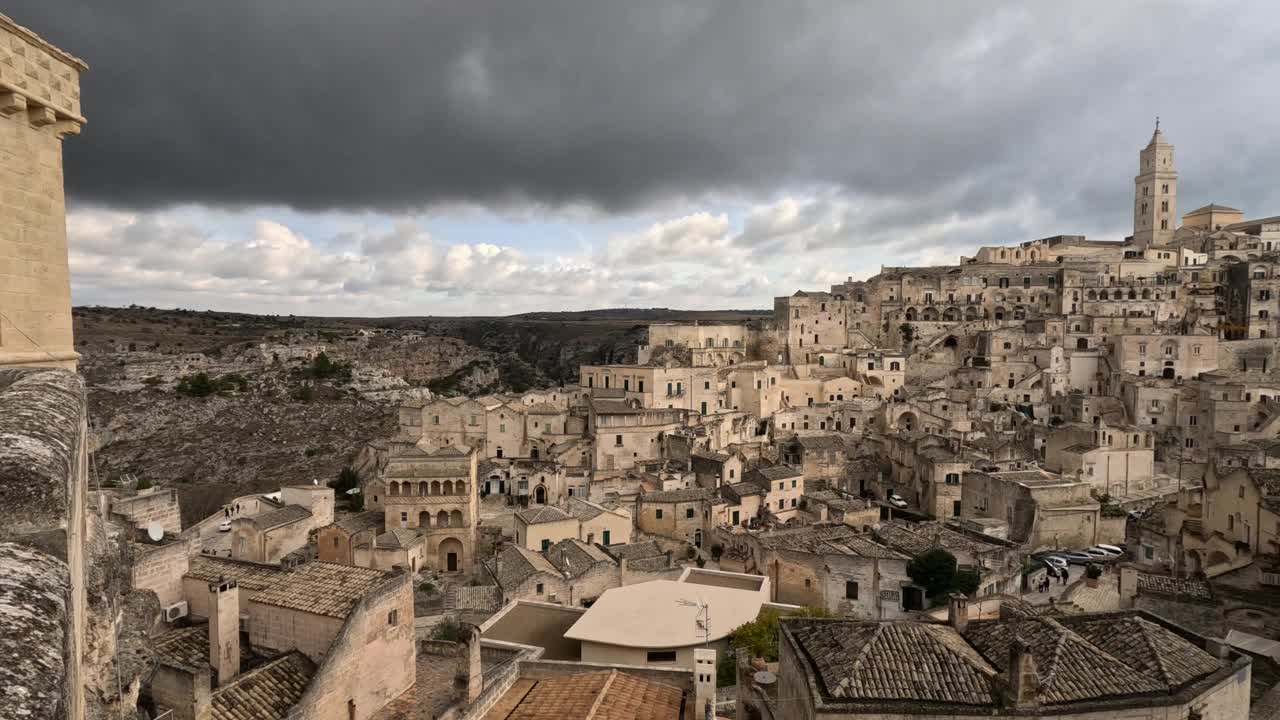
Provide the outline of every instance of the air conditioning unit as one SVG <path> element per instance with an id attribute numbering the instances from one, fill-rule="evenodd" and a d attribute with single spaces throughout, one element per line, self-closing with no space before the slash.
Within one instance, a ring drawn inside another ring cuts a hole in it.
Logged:
<path id="1" fill-rule="evenodd" d="M 1272 586 L 1280 586 L 1280 572 L 1274 572 L 1260 571 L 1260 584 Z"/>
<path id="2" fill-rule="evenodd" d="M 166 622 L 173 622 L 188 615 L 188 603 L 185 601 L 180 601 L 164 608 L 165 618 Z"/>

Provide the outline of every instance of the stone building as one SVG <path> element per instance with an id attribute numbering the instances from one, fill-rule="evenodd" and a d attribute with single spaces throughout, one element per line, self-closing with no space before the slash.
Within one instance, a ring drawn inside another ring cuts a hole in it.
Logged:
<path id="1" fill-rule="evenodd" d="M 334 492 L 332 488 L 321 486 L 294 486 L 280 489 L 283 507 L 253 516 L 232 519 L 231 539 L 231 555 L 234 559 L 264 563 L 278 563 L 287 556 L 308 546 L 312 532 L 331 524 L 333 520 Z"/>
<path id="2" fill-rule="evenodd" d="M 306 563 L 292 570 L 201 558 L 188 588 L 187 602 L 207 620 L 207 625 L 176 629 L 158 639 L 160 667 L 151 678 L 149 692 L 161 710 L 173 710 L 175 718 L 291 717 L 371 719 L 414 684 L 415 670 L 412 588 L 409 575 L 321 562 Z M 245 673 L 242 663 L 247 653 L 269 661 Z M 247 581 L 253 587 L 249 598 L 242 597 L 240 590 Z"/>
<path id="3" fill-rule="evenodd" d="M 993 472 L 967 471 L 963 478 L 962 518 L 994 518 L 1008 523 L 1010 540 L 1026 544 L 1030 550 L 1088 547 L 1098 543 L 1113 543 L 1123 540 L 1124 528 L 1123 518 L 1103 519 L 1099 502 L 1092 497 L 1090 484 L 1036 470 Z"/>
<path id="4" fill-rule="evenodd" d="M 636 529 L 644 533 L 683 541 L 701 547 L 712 526 L 711 510 L 714 497 L 712 492 L 702 488 L 642 493 L 636 497 L 633 515 Z"/>
<path id="5" fill-rule="evenodd" d="M 778 694 L 778 715 L 788 718 L 939 717 L 976 718 L 980 717 L 1131 718 L 1197 717 L 1218 720 L 1248 716 L 1251 663 L 1248 656 L 1230 649 L 1225 643 L 1200 637 L 1155 615 L 1139 611 L 1068 616 L 967 620 L 967 613 L 954 611 L 948 624 L 901 620 L 878 623 L 852 619 L 783 618 L 781 622 Z M 912 672 L 911 668 L 928 668 L 929 672 Z M 898 668 L 902 671 L 885 673 L 883 668 Z"/>
<path id="6" fill-rule="evenodd" d="M 768 578 L 772 601 L 783 603 L 825 608 L 835 614 L 874 619 L 896 618 L 911 610 L 925 608 L 924 590 L 913 583 L 905 570 L 910 557 L 876 542 L 872 536 L 841 524 L 822 525 L 735 536 L 725 541 L 727 545 L 745 549 L 747 571 L 762 574 Z"/>
<path id="7" fill-rule="evenodd" d="M 386 529 L 411 529 L 426 537 L 425 564 L 440 573 L 469 572 L 475 561 L 478 520 L 478 450 L 451 445 L 430 451 L 417 444 L 393 443 L 389 453 L 388 463 L 381 477 L 366 484 L 362 490 L 370 510 L 383 510 Z"/>
<path id="8" fill-rule="evenodd" d="M 4 202 L 0 209 L 5 225 L 0 238 L 0 346 L 0 365 L 40 365 L 75 369 L 79 356 L 73 348 L 70 285 L 61 142 L 67 135 L 78 135 L 85 120 L 81 115 L 79 77 L 88 67 L 83 61 L 54 46 L 7 17 L 0 14 L 0 145 L 0 154 L 6 159 L 0 171 Z"/>

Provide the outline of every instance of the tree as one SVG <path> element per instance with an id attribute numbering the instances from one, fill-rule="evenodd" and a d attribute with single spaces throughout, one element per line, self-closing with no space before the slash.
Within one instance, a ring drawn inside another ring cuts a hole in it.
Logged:
<path id="1" fill-rule="evenodd" d="M 942 548 L 935 548 L 913 558 L 908 564 L 907 569 L 908 574 L 916 584 L 924 587 L 928 596 L 937 597 L 951 589 L 956 574 L 957 564 L 955 556 Z"/>
<path id="2" fill-rule="evenodd" d="M 735 656 L 731 653 L 721 653 L 717 661 L 717 687 L 728 687 L 736 685 L 737 681 L 737 669 Z"/>
<path id="3" fill-rule="evenodd" d="M 903 339 L 904 345 L 909 345 L 913 342 L 915 335 L 915 330 L 913 326 L 907 323 L 903 323 L 899 328 L 899 332 L 901 333 Z"/>
<path id="4" fill-rule="evenodd" d="M 955 573 L 952 583 L 951 590 L 965 595 L 971 595 L 977 591 L 981 584 L 981 577 L 978 572 L 971 570 L 960 570 Z"/>
<path id="5" fill-rule="evenodd" d="M 780 614 L 777 610 L 764 609 L 754 621 L 741 625 L 730 634 L 730 645 L 734 648 L 746 648 L 750 656 L 763 658 L 767 662 L 776 662 L 779 656 L 778 643 L 778 630 Z M 823 618 L 832 617 L 825 608 L 806 607 L 794 613 L 788 613 L 788 616 Z"/>

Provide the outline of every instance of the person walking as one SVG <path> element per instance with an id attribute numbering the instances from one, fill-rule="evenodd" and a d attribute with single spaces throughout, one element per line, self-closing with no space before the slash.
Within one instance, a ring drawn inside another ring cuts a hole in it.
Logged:
<path id="1" fill-rule="evenodd" d="M 1070 577 L 1069 569 L 1063 571 L 1062 576 L 1062 585 L 1067 585 Z"/>

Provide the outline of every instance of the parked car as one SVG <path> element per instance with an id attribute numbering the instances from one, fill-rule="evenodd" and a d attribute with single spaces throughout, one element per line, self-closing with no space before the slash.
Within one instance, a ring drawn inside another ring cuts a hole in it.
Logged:
<path id="1" fill-rule="evenodd" d="M 1091 557 L 1096 562 L 1104 562 L 1113 560 L 1119 557 L 1119 556 L 1095 546 L 1084 550 L 1082 552 Z"/>
<path id="2" fill-rule="evenodd" d="M 228 532 L 231 530 L 232 524 L 231 520 L 228 519 L 221 522 L 218 527 L 218 532 Z"/>
<path id="3" fill-rule="evenodd" d="M 1069 563 L 1067 560 L 1060 556 L 1054 555 L 1048 555 L 1040 558 L 1040 561 L 1049 566 L 1054 567 L 1059 569 L 1067 567 Z"/>
<path id="4" fill-rule="evenodd" d="M 1097 560 L 1097 558 L 1082 551 L 1063 553 L 1059 556 L 1065 559 L 1071 564 L 1086 565 Z"/>
<path id="5" fill-rule="evenodd" d="M 1123 548 L 1118 546 L 1106 544 L 1098 544 L 1093 547 L 1105 551 L 1117 556 L 1122 556 L 1126 554 L 1126 550 Z"/>
<path id="6" fill-rule="evenodd" d="M 899 508 L 906 508 L 909 504 L 902 498 L 895 494 L 890 494 L 887 501 L 893 506 Z"/>

